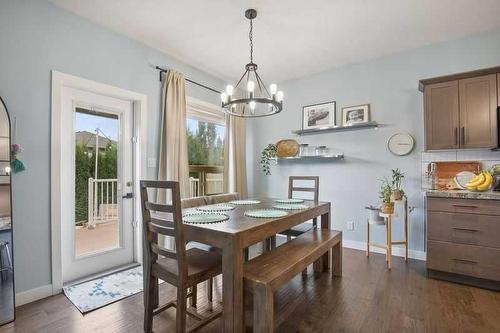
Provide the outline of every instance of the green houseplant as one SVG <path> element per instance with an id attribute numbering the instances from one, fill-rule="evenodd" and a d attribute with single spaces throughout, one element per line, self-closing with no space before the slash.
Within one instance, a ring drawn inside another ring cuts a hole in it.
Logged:
<path id="1" fill-rule="evenodd" d="M 382 183 L 381 188 L 380 186 L 379 196 L 382 201 L 381 209 L 382 213 L 389 214 L 393 214 L 394 212 L 394 202 L 390 201 L 393 193 L 393 188 L 391 184 L 387 180 L 383 180 Z"/>
<path id="2" fill-rule="evenodd" d="M 402 172 L 398 169 L 392 169 L 392 183 L 391 181 L 392 188 L 392 192 L 393 198 L 395 201 L 399 201 L 403 199 L 405 195 L 405 194 L 402 188 L 402 180 L 403 180 L 405 176 L 403 172 Z"/>
<path id="3" fill-rule="evenodd" d="M 276 158 L 277 146 L 274 144 L 268 144 L 268 146 L 262 151 L 261 156 L 261 168 L 265 175 L 271 175 L 270 166 L 270 161 Z"/>

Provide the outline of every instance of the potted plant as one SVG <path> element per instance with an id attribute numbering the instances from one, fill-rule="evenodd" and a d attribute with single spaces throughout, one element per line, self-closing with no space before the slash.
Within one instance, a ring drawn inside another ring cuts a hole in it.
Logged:
<path id="1" fill-rule="evenodd" d="M 272 160 L 276 158 L 277 146 L 274 144 L 270 144 L 262 151 L 261 156 L 261 168 L 265 175 L 271 175 L 270 166 L 270 160 Z"/>
<path id="2" fill-rule="evenodd" d="M 387 214 L 393 214 L 394 212 L 394 202 L 391 201 L 392 193 L 393 193 L 393 189 L 390 183 L 386 181 L 383 181 L 380 189 L 379 196 L 382 201 L 381 212 Z"/>
<path id="3" fill-rule="evenodd" d="M 398 201 L 402 200 L 405 195 L 405 194 L 401 186 L 402 184 L 402 180 L 404 179 L 405 175 L 398 169 L 392 169 L 392 191 L 393 199 L 394 201 Z"/>

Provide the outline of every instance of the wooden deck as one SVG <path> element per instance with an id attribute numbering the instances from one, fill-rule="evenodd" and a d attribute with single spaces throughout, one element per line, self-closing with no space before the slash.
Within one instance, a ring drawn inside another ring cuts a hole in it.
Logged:
<path id="1" fill-rule="evenodd" d="M 311 270 L 304 281 L 300 275 L 278 292 L 276 299 L 278 306 L 287 307 L 289 316 L 277 331 L 284 332 L 500 332 L 500 293 L 436 280 L 428 279 L 425 274 L 425 262 L 412 260 L 407 264 L 400 258 L 395 258 L 392 272 L 386 271 L 385 256 L 374 253 L 368 260 L 362 251 L 344 249 L 343 278 L 333 280 L 326 273 L 314 279 Z M 142 332 L 143 311 L 142 293 L 82 316 L 63 294 L 17 308 L 17 322 L 0 328 L 0 333 L 25 332 L 66 332 Z M 175 324 L 175 310 L 171 309 L 155 317 L 154 332 L 172 332 Z M 175 298 L 175 289 L 165 283 L 160 286 L 161 303 Z M 199 287 L 198 310 L 203 313 L 210 311 L 205 300 L 205 288 Z M 204 328 L 201 332 L 220 332 L 221 319 Z M 220 308 L 221 291 L 220 287 L 215 290 L 214 308 Z M 283 305 L 283 300 L 291 298 L 295 301 Z"/>
<path id="2" fill-rule="evenodd" d="M 110 220 L 96 225 L 96 228 L 92 229 L 88 229 L 85 227 L 76 227 L 75 234 L 75 254 L 78 256 L 119 247 L 119 228 L 118 219 L 114 220 Z"/>

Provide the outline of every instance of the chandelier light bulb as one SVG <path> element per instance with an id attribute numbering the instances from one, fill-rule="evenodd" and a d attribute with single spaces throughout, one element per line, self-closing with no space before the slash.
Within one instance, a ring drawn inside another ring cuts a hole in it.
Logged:
<path id="1" fill-rule="evenodd" d="M 249 105 L 251 110 L 255 110 L 256 104 L 256 102 L 255 101 L 251 101 L 250 103 L 249 101 Z"/>
<path id="2" fill-rule="evenodd" d="M 221 99 L 222 103 L 227 103 L 228 97 L 226 93 L 221 93 Z"/>
<path id="3" fill-rule="evenodd" d="M 270 93 L 273 97 L 277 92 L 277 85 L 273 83 L 272 84 L 271 83 L 269 87 Z"/>
<path id="4" fill-rule="evenodd" d="M 255 83 L 253 81 L 249 81 L 248 80 L 247 87 L 248 92 L 253 93 L 255 88 Z"/>
<path id="5" fill-rule="evenodd" d="M 10 166 L 6 166 L 5 169 L 4 168 L 6 174 L 10 174 L 11 170 L 11 167 Z"/>
<path id="6" fill-rule="evenodd" d="M 234 91 L 234 87 L 231 85 L 227 85 L 226 88 L 226 92 L 228 96 L 232 96 Z"/>
<path id="7" fill-rule="evenodd" d="M 282 91 L 278 91 L 276 95 L 276 99 L 278 102 L 282 102 L 283 100 L 283 93 Z"/>

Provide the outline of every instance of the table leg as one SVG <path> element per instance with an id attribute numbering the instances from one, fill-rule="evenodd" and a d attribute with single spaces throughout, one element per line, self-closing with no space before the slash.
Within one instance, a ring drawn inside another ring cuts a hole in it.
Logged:
<path id="1" fill-rule="evenodd" d="M 238 240 L 232 239 L 234 240 L 223 248 L 222 270 L 223 272 L 223 332 L 243 332 L 244 328 L 243 285 L 243 249 L 240 245 Z"/>

